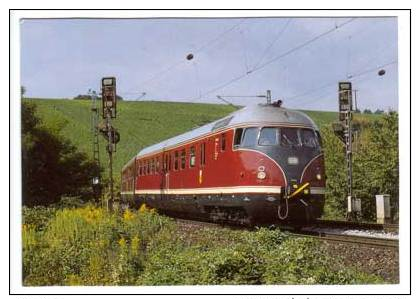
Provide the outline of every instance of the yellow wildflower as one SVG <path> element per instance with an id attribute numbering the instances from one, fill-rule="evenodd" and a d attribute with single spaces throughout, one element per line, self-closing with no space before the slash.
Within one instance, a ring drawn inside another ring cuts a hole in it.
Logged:
<path id="1" fill-rule="evenodd" d="M 133 254 L 136 254 L 139 248 L 140 243 L 140 239 L 138 235 L 136 235 L 131 241 L 131 250 Z"/>
<path id="2" fill-rule="evenodd" d="M 148 210 L 148 208 L 146 204 L 144 202 L 140 207 L 139 212 L 142 213 L 149 211 Z"/>
<path id="3" fill-rule="evenodd" d="M 122 248 L 126 246 L 126 241 L 124 237 L 121 237 L 118 242 L 120 246 L 121 248 L 122 246 Z"/>
<path id="4" fill-rule="evenodd" d="M 134 214 L 128 209 L 126 209 L 123 215 L 124 220 L 128 221 L 134 218 Z"/>

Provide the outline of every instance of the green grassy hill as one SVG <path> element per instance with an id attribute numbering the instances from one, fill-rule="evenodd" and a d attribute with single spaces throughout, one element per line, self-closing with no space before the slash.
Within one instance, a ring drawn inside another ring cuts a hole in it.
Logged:
<path id="1" fill-rule="evenodd" d="M 114 124 L 121 134 L 121 140 L 118 144 L 114 163 L 115 177 L 119 177 L 122 166 L 143 148 L 147 146 L 182 133 L 222 117 L 236 110 L 232 106 L 213 104 L 201 104 L 165 102 L 134 102 L 120 101 L 118 105 L 118 114 Z M 82 151 L 92 157 L 92 145 L 90 101 L 82 100 L 48 99 L 24 99 L 36 103 L 38 113 L 45 126 L 55 131 L 59 131 Z M 337 113 L 333 112 L 309 111 L 304 111 L 320 126 L 329 124 L 337 118 Z M 107 166 L 107 156 L 105 152 L 105 139 L 100 137 L 101 164 Z"/>

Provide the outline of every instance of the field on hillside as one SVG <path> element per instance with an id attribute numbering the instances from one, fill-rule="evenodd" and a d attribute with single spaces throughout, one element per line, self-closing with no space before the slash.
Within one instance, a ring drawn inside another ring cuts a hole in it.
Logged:
<path id="1" fill-rule="evenodd" d="M 145 147 L 182 133 L 220 118 L 234 111 L 234 107 L 228 105 L 163 102 L 140 102 L 120 101 L 118 105 L 117 119 L 113 123 L 121 135 L 121 140 L 118 144 L 114 162 L 115 168 L 114 174 L 117 180 L 120 176 L 120 170 L 125 163 Z M 90 101 L 84 100 L 48 99 L 25 99 L 28 101 L 36 103 L 38 112 L 45 126 L 56 131 L 61 130 L 61 133 L 82 151 L 92 157 L 92 145 Z M 337 113 L 333 112 L 313 111 L 304 111 L 320 126 L 327 125 L 337 119 Z M 107 156 L 105 150 L 105 139 L 100 137 L 101 164 L 107 166 Z M 357 117 L 370 118 L 375 116 L 362 116 Z"/>

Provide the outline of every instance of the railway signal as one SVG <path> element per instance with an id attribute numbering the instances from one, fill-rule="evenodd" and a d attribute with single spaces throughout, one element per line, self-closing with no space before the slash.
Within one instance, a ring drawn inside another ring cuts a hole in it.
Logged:
<path id="1" fill-rule="evenodd" d="M 352 109 L 352 86 L 351 82 L 339 82 L 339 120 L 341 121 L 345 121 L 346 119 L 346 114 L 350 111 L 351 113 Z"/>
<path id="2" fill-rule="evenodd" d="M 102 85 L 102 116 L 106 123 L 100 126 L 99 130 L 108 142 L 106 149 L 108 153 L 109 161 L 109 190 L 110 196 L 109 200 L 106 200 L 106 206 L 108 210 L 111 208 L 114 201 L 113 182 L 113 163 L 112 156 L 113 152 L 116 152 L 116 143 L 118 143 L 120 139 L 120 136 L 116 129 L 112 125 L 112 119 L 116 118 L 117 112 L 116 89 L 116 77 L 105 77 L 101 79 Z"/>
<path id="3" fill-rule="evenodd" d="M 347 169 L 347 201 L 348 205 L 347 214 L 347 219 L 357 218 L 361 210 L 361 206 L 360 199 L 356 199 L 353 193 L 352 183 L 353 183 L 352 175 L 353 137 L 352 113 L 353 109 L 353 96 L 352 83 L 347 81 L 343 82 L 339 82 L 338 85 L 339 113 L 339 122 L 333 124 L 333 129 L 335 134 L 345 145 L 345 150 Z"/>
<path id="4" fill-rule="evenodd" d="M 102 115 L 103 119 L 107 118 L 109 113 L 110 118 L 116 118 L 116 110 L 117 106 L 116 95 L 116 81 L 115 77 L 105 77 L 103 78 L 102 79 Z"/>

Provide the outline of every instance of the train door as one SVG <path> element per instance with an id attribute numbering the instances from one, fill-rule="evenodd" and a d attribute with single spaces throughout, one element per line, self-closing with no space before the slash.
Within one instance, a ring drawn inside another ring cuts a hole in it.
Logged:
<path id="1" fill-rule="evenodd" d="M 130 191 L 132 192 L 132 197 L 134 201 L 135 199 L 135 194 L 136 184 L 138 172 L 138 166 L 139 160 L 138 162 L 135 158 L 134 160 L 134 164 L 133 164 L 131 172 L 132 172 L 132 187 Z"/>
<path id="2" fill-rule="evenodd" d="M 202 185 L 204 178 L 204 167 L 206 163 L 206 141 L 202 141 L 204 142 L 200 143 L 200 160 L 199 167 L 198 180 L 199 186 Z"/>
<path id="3" fill-rule="evenodd" d="M 168 153 L 164 153 L 162 156 L 162 168 L 160 173 L 161 173 L 160 177 L 161 181 L 160 185 L 161 193 L 161 199 L 163 200 L 167 198 L 169 187 L 169 155 Z"/>

